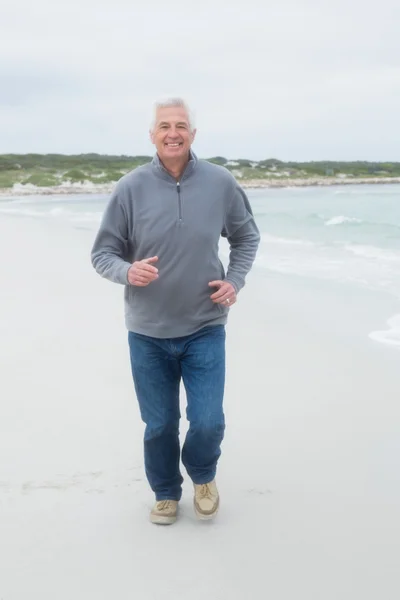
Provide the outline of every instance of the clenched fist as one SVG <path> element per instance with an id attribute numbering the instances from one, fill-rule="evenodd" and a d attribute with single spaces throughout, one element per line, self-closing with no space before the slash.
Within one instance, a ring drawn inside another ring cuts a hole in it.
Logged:
<path id="1" fill-rule="evenodd" d="M 158 269 L 152 265 L 158 261 L 158 256 L 147 258 L 140 261 L 135 261 L 129 269 L 128 272 L 128 281 L 130 285 L 142 287 L 146 286 L 158 278 Z"/>

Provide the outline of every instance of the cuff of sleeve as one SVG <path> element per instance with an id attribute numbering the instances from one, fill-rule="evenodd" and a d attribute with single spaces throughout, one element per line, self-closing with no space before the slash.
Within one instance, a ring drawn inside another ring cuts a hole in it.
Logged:
<path id="1" fill-rule="evenodd" d="M 131 263 L 125 262 L 120 266 L 120 268 L 118 274 L 118 283 L 120 283 L 124 285 L 130 285 L 128 279 L 128 272 L 131 266 L 132 266 Z"/>
<path id="2" fill-rule="evenodd" d="M 224 281 L 230 283 L 234 288 L 237 295 L 244 285 L 244 282 L 242 282 L 232 278 L 231 276 L 227 276 Z"/>

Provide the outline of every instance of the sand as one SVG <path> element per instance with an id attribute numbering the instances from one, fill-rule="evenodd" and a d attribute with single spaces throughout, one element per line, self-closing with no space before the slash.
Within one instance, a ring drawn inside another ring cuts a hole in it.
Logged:
<path id="1" fill-rule="evenodd" d="M 130 375 L 126 333 L 123 321 L 122 287 L 106 282 L 94 272 L 88 260 L 93 233 L 29 219 L 2 217 L 0 221 L 1 282 L 0 291 L 0 599 L 5 600 L 137 600 L 226 600 L 269 598 L 273 600 L 398 600 L 400 552 L 400 389 L 399 352 L 368 340 L 365 321 L 376 318 L 376 330 L 383 324 L 355 299 L 351 304 L 322 286 L 317 295 L 300 284 L 290 286 L 284 278 L 267 276 L 256 268 L 231 313 L 227 331 L 228 372 L 226 398 L 227 431 L 218 477 L 221 499 L 221 513 L 213 523 L 197 522 L 192 511 L 191 483 L 186 476 L 180 519 L 172 528 L 151 526 L 147 518 L 153 499 L 144 476 L 142 456 L 142 427 Z M 326 314 L 341 315 L 335 321 Z"/>
<path id="2" fill-rule="evenodd" d="M 400 177 L 386 177 L 382 176 L 374 177 L 359 177 L 347 176 L 318 177 L 314 176 L 298 178 L 271 176 L 267 178 L 243 179 L 235 171 L 234 174 L 244 189 L 256 189 L 298 187 L 321 187 L 342 185 L 379 184 L 396 184 L 400 183 Z M 18 183 L 14 184 L 12 188 L 0 188 L 0 197 L 12 197 L 42 195 L 107 194 L 111 193 L 115 186 L 116 182 L 97 184 L 90 181 L 82 182 L 63 182 L 61 185 L 40 187 L 32 184 L 22 184 Z"/>

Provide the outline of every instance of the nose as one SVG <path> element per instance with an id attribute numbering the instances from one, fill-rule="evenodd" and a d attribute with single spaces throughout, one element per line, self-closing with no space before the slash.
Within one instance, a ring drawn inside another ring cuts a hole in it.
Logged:
<path id="1" fill-rule="evenodd" d="M 168 137 L 174 138 L 178 137 L 178 132 L 176 128 L 172 125 L 169 130 L 168 133 Z"/>

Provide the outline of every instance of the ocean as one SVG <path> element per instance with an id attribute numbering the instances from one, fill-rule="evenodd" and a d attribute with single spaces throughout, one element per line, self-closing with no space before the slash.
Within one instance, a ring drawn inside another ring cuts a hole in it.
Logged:
<path id="1" fill-rule="evenodd" d="M 252 189 L 247 191 L 262 238 L 255 268 L 266 275 L 274 273 L 290 278 L 300 279 L 307 285 L 314 285 L 324 281 L 341 288 L 344 294 L 356 288 L 361 293 L 376 292 L 382 299 L 382 318 L 386 325 L 386 330 L 368 332 L 369 339 L 400 349 L 400 185 L 383 185 L 351 185 L 324 187 L 269 189 Z M 61 222 L 73 228 L 95 232 L 99 223 L 109 195 L 81 195 L 5 197 L 0 198 L 0 214 L 12 215 L 16 218 L 32 218 L 45 220 L 50 223 Z M 384 300 L 399 301 L 399 313 L 385 314 L 388 305 Z M 226 263 L 228 248 L 223 240 L 221 246 L 221 259 Z"/>

